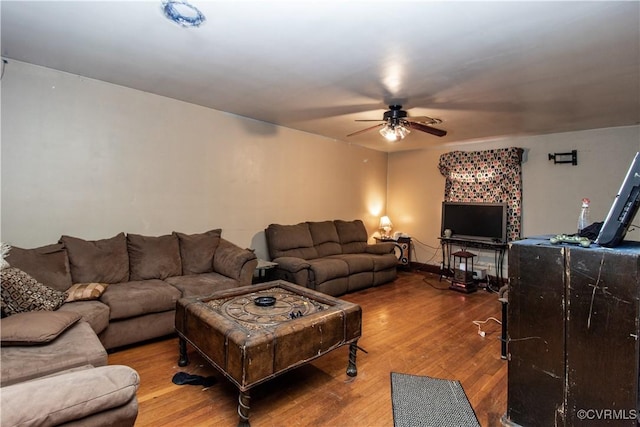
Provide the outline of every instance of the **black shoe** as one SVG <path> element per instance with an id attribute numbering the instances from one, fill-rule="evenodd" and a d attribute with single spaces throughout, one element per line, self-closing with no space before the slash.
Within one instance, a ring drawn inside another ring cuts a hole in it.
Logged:
<path id="1" fill-rule="evenodd" d="M 178 372 L 173 376 L 172 381 L 174 384 L 181 385 L 202 385 L 205 387 L 209 387 L 216 383 L 216 379 L 212 376 L 208 377 L 204 377 L 199 375 L 195 375 L 189 374 L 185 372 Z"/>

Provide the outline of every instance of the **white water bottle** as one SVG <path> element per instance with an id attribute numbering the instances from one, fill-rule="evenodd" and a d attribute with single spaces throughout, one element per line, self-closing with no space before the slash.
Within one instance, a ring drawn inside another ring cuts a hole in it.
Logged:
<path id="1" fill-rule="evenodd" d="M 580 234 L 586 227 L 590 225 L 590 215 L 589 208 L 590 200 L 587 198 L 582 198 L 582 204 L 581 209 L 578 221 L 578 234 Z"/>

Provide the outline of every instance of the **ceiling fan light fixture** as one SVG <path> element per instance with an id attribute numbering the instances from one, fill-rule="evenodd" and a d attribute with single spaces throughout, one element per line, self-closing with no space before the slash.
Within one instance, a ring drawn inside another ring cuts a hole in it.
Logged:
<path id="1" fill-rule="evenodd" d="M 348 137 L 354 136 L 374 129 L 378 129 L 379 133 L 388 141 L 393 143 L 404 139 L 413 129 L 440 137 L 447 135 L 447 131 L 432 127 L 429 125 L 441 123 L 441 120 L 428 117 L 409 117 L 401 105 L 394 104 L 389 106 L 389 110 L 384 113 L 382 120 L 361 119 L 355 121 L 371 121 L 382 122 L 377 124 L 346 135 Z"/>
<path id="2" fill-rule="evenodd" d="M 387 141 L 392 142 L 396 142 L 401 140 L 405 138 L 410 132 L 408 128 L 400 124 L 398 125 L 387 123 L 379 132 Z"/>
<path id="3" fill-rule="evenodd" d="M 398 139 L 403 139 L 411 132 L 408 128 L 403 125 L 399 125 L 401 126 L 396 126 L 396 135 L 400 138 Z"/>

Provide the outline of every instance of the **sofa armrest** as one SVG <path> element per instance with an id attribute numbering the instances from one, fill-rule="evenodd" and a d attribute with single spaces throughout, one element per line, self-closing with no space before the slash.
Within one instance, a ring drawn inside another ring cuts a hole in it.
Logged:
<path id="1" fill-rule="evenodd" d="M 272 260 L 278 264 L 275 270 L 275 278 L 284 280 L 305 287 L 309 287 L 310 268 L 311 266 L 305 259 L 296 257 L 284 256 L 286 257 L 279 257 Z"/>
<path id="2" fill-rule="evenodd" d="M 119 365 L 112 365 L 89 369 L 78 370 L 2 387 L 0 395 L 1 403 L 0 424 L 4 426 L 27 425 L 59 425 L 81 419 L 130 404 L 135 400 L 135 412 L 132 416 L 131 426 L 137 415 L 137 405 L 136 394 L 139 384 L 139 374 L 130 367 Z"/>
<path id="3" fill-rule="evenodd" d="M 382 255 L 394 252 L 396 244 L 392 242 L 382 242 L 375 244 L 368 244 L 365 250 L 366 253 Z"/>
<path id="4" fill-rule="evenodd" d="M 250 285 L 252 282 L 253 275 L 258 262 L 255 253 L 250 250 L 242 248 L 225 239 L 221 238 L 218 246 L 214 254 L 213 265 L 214 271 L 221 274 L 239 281 L 243 285 Z"/>
<path id="5" fill-rule="evenodd" d="M 310 265 L 307 261 L 301 258 L 293 257 L 280 257 L 272 260 L 278 264 L 277 268 L 280 269 L 285 270 L 291 273 L 296 273 L 302 270 L 309 269 Z"/>

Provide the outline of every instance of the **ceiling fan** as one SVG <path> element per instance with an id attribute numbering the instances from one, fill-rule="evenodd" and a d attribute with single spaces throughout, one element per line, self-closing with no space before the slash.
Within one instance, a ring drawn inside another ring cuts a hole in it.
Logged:
<path id="1" fill-rule="evenodd" d="M 410 133 L 410 129 L 415 129 L 440 137 L 444 136 L 448 133 L 443 130 L 432 127 L 431 125 L 443 123 L 440 119 L 432 118 L 424 116 L 420 117 L 409 117 L 406 111 L 402 109 L 402 105 L 389 105 L 389 110 L 384 113 L 382 120 L 355 120 L 358 121 L 381 121 L 382 123 L 348 134 L 347 137 L 357 135 L 373 129 L 380 128 L 379 133 L 391 142 L 396 142 L 402 139 Z"/>

